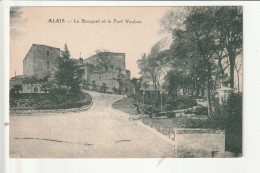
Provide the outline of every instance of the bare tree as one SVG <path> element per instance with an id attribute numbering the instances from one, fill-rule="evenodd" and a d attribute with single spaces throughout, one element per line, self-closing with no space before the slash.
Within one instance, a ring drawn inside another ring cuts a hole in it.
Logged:
<path id="1" fill-rule="evenodd" d="M 96 53 L 98 57 L 97 61 L 98 61 L 97 63 L 99 67 L 103 69 L 104 69 L 107 73 L 110 67 L 112 58 L 109 52 L 107 51 L 109 50 L 96 50 Z"/>

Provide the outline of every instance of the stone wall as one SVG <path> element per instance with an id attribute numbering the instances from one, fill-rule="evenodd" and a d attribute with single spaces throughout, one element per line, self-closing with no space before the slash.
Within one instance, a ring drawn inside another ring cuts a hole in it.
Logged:
<path id="1" fill-rule="evenodd" d="M 44 91 L 41 91 L 41 87 L 43 83 L 35 83 L 33 84 L 22 84 L 22 89 L 21 93 L 44 93 Z"/>
<path id="2" fill-rule="evenodd" d="M 212 152 L 224 152 L 225 150 L 225 131 L 221 130 L 203 129 L 174 129 L 175 133 L 175 139 L 177 146 L 177 151 L 180 152 L 187 151 L 185 152 L 194 151 L 205 151 L 206 154 L 208 154 L 208 157 L 211 157 Z"/>
<path id="3" fill-rule="evenodd" d="M 26 75 L 34 75 L 34 69 L 33 54 L 33 46 L 32 46 L 26 55 L 23 61 L 23 74 Z"/>
<path id="4" fill-rule="evenodd" d="M 59 55 L 60 57 L 60 49 L 48 46 L 43 45 L 39 45 L 33 44 L 29 51 L 25 57 L 23 63 L 23 67 L 24 75 L 35 75 L 39 78 L 43 78 L 48 75 L 52 75 L 56 69 L 57 68 L 58 60 L 57 62 Z"/>
<path id="5" fill-rule="evenodd" d="M 34 62 L 35 66 L 34 73 L 36 75 L 40 78 L 42 78 L 48 75 L 51 75 L 57 68 L 58 62 L 58 58 L 60 55 L 60 49 L 42 45 L 35 45 L 33 51 Z"/>
<path id="6" fill-rule="evenodd" d="M 105 80 L 114 79 L 118 77 L 119 73 L 117 70 L 110 70 L 107 72 L 98 72 L 91 74 L 90 73 L 89 79 L 90 77 L 90 82 L 95 81 L 101 80 Z"/>

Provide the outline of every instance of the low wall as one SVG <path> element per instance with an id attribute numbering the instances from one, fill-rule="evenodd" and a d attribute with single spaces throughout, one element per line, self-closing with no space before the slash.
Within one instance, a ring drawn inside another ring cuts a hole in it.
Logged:
<path id="1" fill-rule="evenodd" d="M 175 135 L 175 140 L 177 147 L 177 153 L 184 152 L 182 151 L 189 152 L 194 152 L 198 151 L 199 152 L 203 151 L 205 153 L 203 157 L 213 157 L 214 153 L 220 152 L 224 152 L 225 150 L 225 131 L 221 130 L 203 129 L 174 129 Z"/>

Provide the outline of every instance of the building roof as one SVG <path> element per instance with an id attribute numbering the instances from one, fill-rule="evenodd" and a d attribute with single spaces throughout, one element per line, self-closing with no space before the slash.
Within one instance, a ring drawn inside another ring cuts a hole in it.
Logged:
<path id="1" fill-rule="evenodd" d="M 43 46 L 51 48 L 58 49 L 60 50 L 60 48 L 58 48 L 46 45 L 40 44 L 32 44 L 32 47 L 34 45 L 39 46 Z"/>
<path id="2" fill-rule="evenodd" d="M 32 75 L 17 75 L 19 76 L 12 77 L 11 80 L 19 79 L 30 78 L 34 76 Z"/>

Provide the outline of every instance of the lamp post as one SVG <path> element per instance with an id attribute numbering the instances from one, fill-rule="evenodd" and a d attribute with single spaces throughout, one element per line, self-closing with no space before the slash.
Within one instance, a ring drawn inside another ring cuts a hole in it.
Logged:
<path id="1" fill-rule="evenodd" d="M 143 91 L 143 105 L 144 103 L 144 99 L 145 91 Z"/>
<path id="2" fill-rule="evenodd" d="M 160 90 L 160 94 L 161 104 L 161 113 L 162 111 L 162 90 Z"/>

